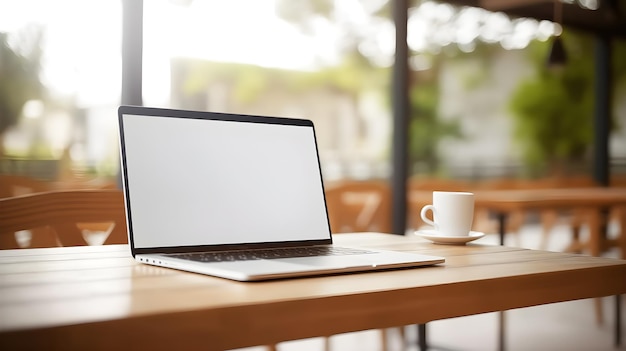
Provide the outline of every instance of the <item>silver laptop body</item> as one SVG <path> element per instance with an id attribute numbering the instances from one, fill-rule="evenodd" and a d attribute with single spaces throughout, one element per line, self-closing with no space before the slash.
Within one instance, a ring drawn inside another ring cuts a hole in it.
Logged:
<path id="1" fill-rule="evenodd" d="M 129 240 L 132 255 L 138 262 L 242 281 L 247 281 L 430 265 L 444 262 L 444 258 L 399 252 L 333 247 L 313 122 L 307 120 L 129 106 L 122 106 L 118 109 L 122 173 Z M 286 259 L 282 253 L 291 251 Z"/>

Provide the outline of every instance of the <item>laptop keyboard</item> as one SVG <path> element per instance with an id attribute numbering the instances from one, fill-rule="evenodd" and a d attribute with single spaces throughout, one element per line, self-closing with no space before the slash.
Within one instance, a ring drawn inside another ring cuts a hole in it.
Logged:
<path id="1" fill-rule="evenodd" d="M 304 257 L 348 255 L 375 253 L 372 251 L 358 249 L 339 247 L 319 247 L 297 247 L 291 248 L 269 249 L 254 250 L 209 252 L 188 253 L 178 254 L 172 254 L 167 256 L 182 259 L 204 262 L 243 261 L 250 260 L 287 258 Z"/>

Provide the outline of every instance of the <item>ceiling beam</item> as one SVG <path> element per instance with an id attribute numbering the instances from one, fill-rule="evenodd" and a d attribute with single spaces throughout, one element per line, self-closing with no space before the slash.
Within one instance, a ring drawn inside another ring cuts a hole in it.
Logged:
<path id="1" fill-rule="evenodd" d="M 506 12 L 521 7 L 540 4 L 553 4 L 555 0 L 479 0 L 479 6 L 487 10 L 495 12 L 499 11 Z"/>
<path id="2" fill-rule="evenodd" d="M 561 23 L 566 27 L 571 29 L 584 31 L 597 35 L 601 35 L 618 38 L 626 38 L 626 4 L 626 0 L 622 3 L 611 0 L 600 1 L 600 7 L 596 10 L 585 9 L 575 3 L 562 3 L 562 19 Z M 465 6 L 480 7 L 486 10 L 494 12 L 502 12 L 513 18 L 533 18 L 537 20 L 554 20 L 554 0 L 443 0 L 449 3 L 460 6 Z M 617 4 L 623 4 L 618 7 Z"/>

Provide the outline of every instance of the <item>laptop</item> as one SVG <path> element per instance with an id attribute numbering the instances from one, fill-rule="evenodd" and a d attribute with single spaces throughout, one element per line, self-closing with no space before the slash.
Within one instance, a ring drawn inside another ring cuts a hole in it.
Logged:
<path id="1" fill-rule="evenodd" d="M 118 110 L 122 174 L 130 249 L 134 259 L 141 263 L 176 269 L 241 281 L 250 281 L 431 265 L 444 262 L 444 258 L 410 253 L 334 246 L 327 211 L 314 127 L 311 120 L 130 106 L 120 106 Z"/>

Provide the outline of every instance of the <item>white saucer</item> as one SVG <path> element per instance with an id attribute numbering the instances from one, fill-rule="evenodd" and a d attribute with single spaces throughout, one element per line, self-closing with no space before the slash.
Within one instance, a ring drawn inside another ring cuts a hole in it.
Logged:
<path id="1" fill-rule="evenodd" d="M 467 243 L 478 239 L 484 236 L 485 234 L 481 232 L 472 231 L 466 236 L 445 236 L 441 235 L 435 230 L 419 230 L 415 232 L 416 235 L 429 240 L 437 244 L 458 245 L 463 245 Z"/>

